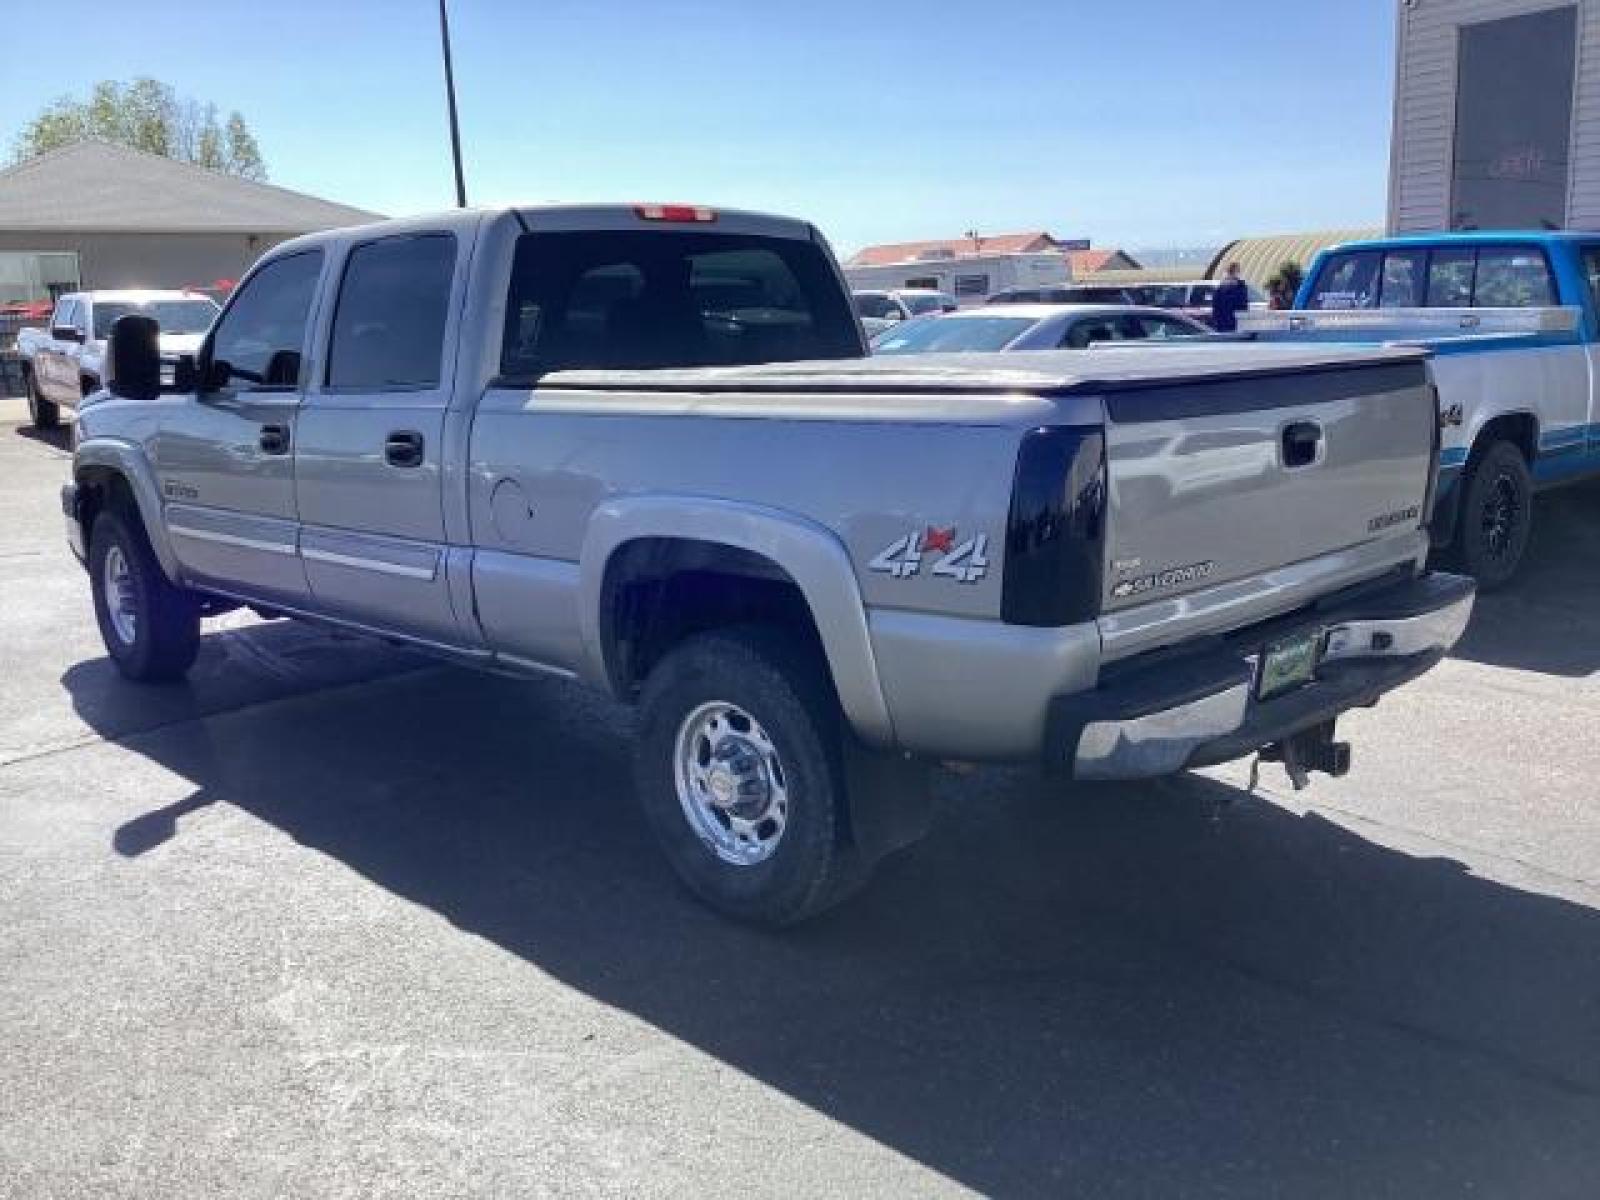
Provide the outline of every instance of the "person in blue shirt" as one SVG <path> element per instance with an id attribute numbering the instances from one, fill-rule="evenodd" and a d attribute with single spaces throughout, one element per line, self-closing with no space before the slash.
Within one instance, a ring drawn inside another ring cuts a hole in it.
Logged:
<path id="1" fill-rule="evenodd" d="M 1249 307 L 1248 288 L 1240 276 L 1240 268 L 1238 262 L 1231 262 L 1227 265 L 1225 280 L 1216 288 L 1212 302 L 1212 325 L 1219 332 L 1233 332 L 1237 330 L 1237 315 Z"/>

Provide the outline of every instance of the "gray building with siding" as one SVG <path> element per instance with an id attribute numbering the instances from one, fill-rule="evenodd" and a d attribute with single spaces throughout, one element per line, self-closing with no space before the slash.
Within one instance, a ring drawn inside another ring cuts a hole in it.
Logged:
<path id="1" fill-rule="evenodd" d="M 377 214 L 270 185 L 248 181 L 105 142 L 89 141 L 62 148 L 0 171 L 0 253 L 75 255 L 82 288 L 203 287 L 237 279 L 265 250 L 291 237 L 322 229 L 380 220 Z"/>
<path id="2" fill-rule="evenodd" d="M 1395 97 L 1388 224 L 1392 232 L 1509 228 L 1600 229 L 1600 0 L 1399 0 Z"/>

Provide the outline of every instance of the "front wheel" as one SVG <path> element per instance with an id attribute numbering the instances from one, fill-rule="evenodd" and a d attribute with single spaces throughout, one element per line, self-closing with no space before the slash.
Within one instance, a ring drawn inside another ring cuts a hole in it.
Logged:
<path id="1" fill-rule="evenodd" d="M 1509 442 L 1495 441 L 1475 457 L 1465 480 L 1453 559 L 1456 565 L 1476 579 L 1482 592 L 1504 586 L 1515 574 L 1527 549 L 1532 527 L 1533 481 L 1522 452 Z"/>
<path id="2" fill-rule="evenodd" d="M 108 510 L 98 514 L 92 526 L 89 553 L 89 571 L 96 615 L 105 646 L 117 668 L 126 678 L 139 682 L 167 681 L 182 678 L 194 661 L 199 649 L 200 605 L 192 594 L 170 583 L 160 568 L 141 526 L 120 512 Z"/>
<path id="3" fill-rule="evenodd" d="M 29 417 L 33 427 L 41 429 L 54 429 L 60 425 L 60 410 L 56 404 L 45 399 L 40 392 L 38 382 L 32 370 L 27 372 L 27 393 Z"/>
<path id="4" fill-rule="evenodd" d="M 737 919 L 773 928 L 795 924 L 838 902 L 861 877 L 847 837 L 842 715 L 818 655 L 799 649 L 777 629 L 751 628 L 696 635 L 672 650 L 651 672 L 641 698 L 641 728 L 636 764 L 637 788 L 647 817 L 672 866 L 692 891 L 714 908 Z"/>

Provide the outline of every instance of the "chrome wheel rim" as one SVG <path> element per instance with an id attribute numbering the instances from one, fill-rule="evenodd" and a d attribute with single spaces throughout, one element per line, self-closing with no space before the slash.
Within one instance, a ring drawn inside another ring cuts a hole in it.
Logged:
<path id="1" fill-rule="evenodd" d="M 1491 557 L 1502 558 L 1510 548 L 1521 512 L 1521 499 L 1515 482 L 1509 475 L 1504 473 L 1497 476 L 1491 485 L 1482 513 L 1482 527 L 1485 543 Z"/>
<path id="2" fill-rule="evenodd" d="M 103 586 L 107 613 L 112 628 L 118 639 L 125 645 L 133 646 L 137 635 L 137 613 L 133 576 L 126 557 L 120 546 L 112 545 L 105 556 Z"/>
<path id="3" fill-rule="evenodd" d="M 685 818 L 701 841 L 721 860 L 735 866 L 753 866 L 767 860 L 776 851 L 786 827 L 789 805 L 786 773 L 775 744 L 765 729 L 747 711 L 727 702 L 709 702 L 694 709 L 681 724 L 674 748 L 674 771 L 677 793 Z"/>

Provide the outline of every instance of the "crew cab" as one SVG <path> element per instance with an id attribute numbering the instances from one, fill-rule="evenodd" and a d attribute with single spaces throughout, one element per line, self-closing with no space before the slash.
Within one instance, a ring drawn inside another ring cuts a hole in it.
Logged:
<path id="1" fill-rule="evenodd" d="M 690 888 L 725 913 L 770 926 L 797 922 L 843 896 L 883 854 L 916 839 L 928 822 L 927 763 L 939 760 L 1042 761 L 1077 779 L 1142 779 L 1262 751 L 1296 779 L 1348 766 L 1334 719 L 1429 669 L 1459 637 L 1473 604 L 1471 580 L 1424 570 L 1438 422 L 1421 352 L 1213 346 L 1184 350 L 868 358 L 845 284 L 823 238 L 803 221 L 673 204 L 469 210 L 315 234 L 277 246 L 244 278 L 194 356 L 178 358 L 165 386 L 153 321 L 127 315 L 112 335 L 110 386 L 84 407 L 63 507 L 109 656 L 128 679 L 153 682 L 181 677 L 196 658 L 202 619 L 233 604 L 401 640 L 453 661 L 502 672 L 570 676 L 638 707 L 637 792 L 663 850 Z"/>
<path id="2" fill-rule="evenodd" d="M 1440 484 L 1433 525 L 1434 538 L 1451 560 L 1489 589 L 1511 580 L 1532 533 L 1534 491 L 1600 475 L 1600 413 L 1597 409 L 1597 355 L 1600 351 L 1600 234 L 1540 232 L 1473 232 L 1399 237 L 1342 244 L 1320 253 L 1305 278 L 1294 311 L 1254 312 L 1240 316 L 1241 335 L 1264 342 L 1350 342 L 1429 348 L 1443 427 Z"/>
<path id="3" fill-rule="evenodd" d="M 47 331 L 33 336 L 22 350 L 27 366 L 27 384 L 30 419 L 37 428 L 52 428 L 59 424 L 61 409 L 76 410 L 84 397 L 100 387 L 105 346 L 111 326 L 121 316 L 136 312 L 153 317 L 160 325 L 160 347 L 165 354 L 194 352 L 219 307 L 206 295 L 179 291 L 135 290 L 68 292 L 58 299 Z"/>

